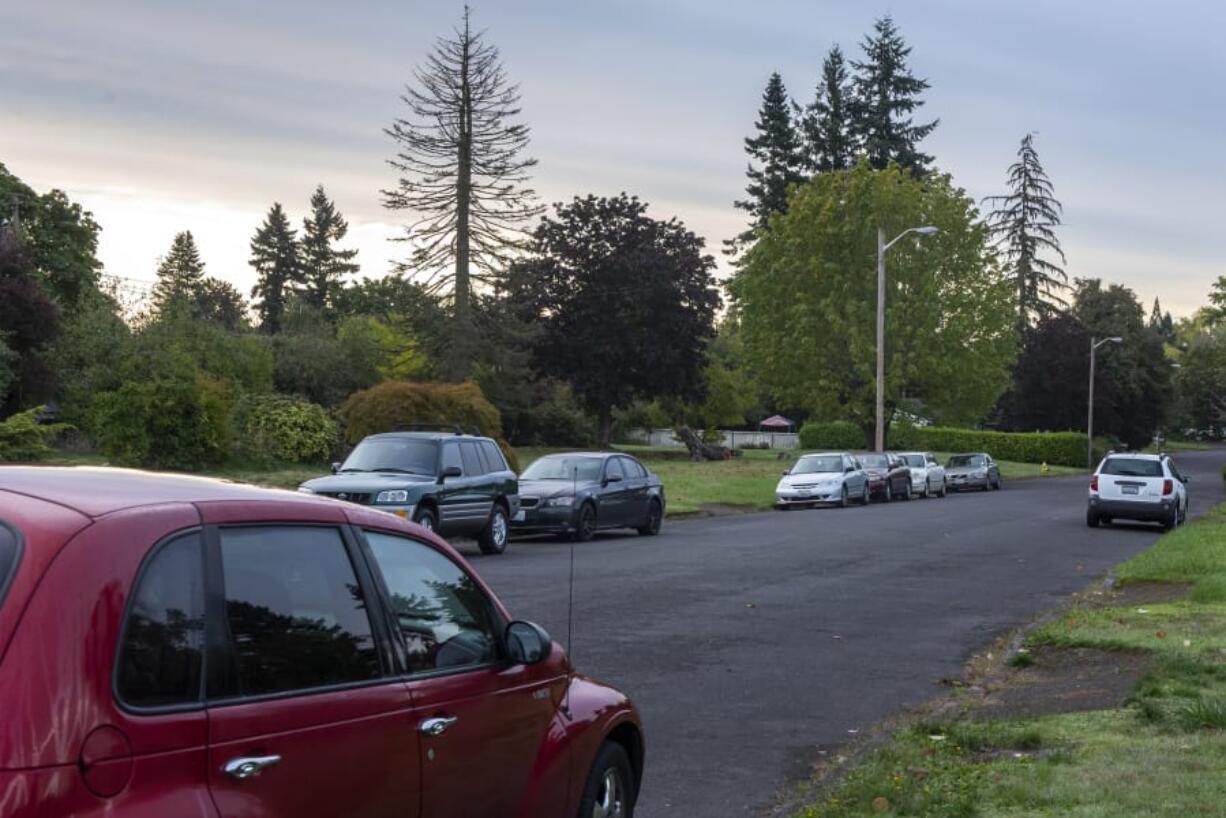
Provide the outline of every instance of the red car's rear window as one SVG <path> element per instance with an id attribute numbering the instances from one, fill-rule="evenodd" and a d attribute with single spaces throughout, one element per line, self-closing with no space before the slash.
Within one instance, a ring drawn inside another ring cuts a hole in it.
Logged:
<path id="1" fill-rule="evenodd" d="M 7 590 L 14 573 L 20 551 L 20 541 L 16 532 L 0 520 L 0 605 L 3 605 Z"/>

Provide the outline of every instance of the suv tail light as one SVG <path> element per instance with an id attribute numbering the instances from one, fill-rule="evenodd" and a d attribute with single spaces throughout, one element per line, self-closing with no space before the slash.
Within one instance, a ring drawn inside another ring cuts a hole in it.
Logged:
<path id="1" fill-rule="evenodd" d="M 1169 496 L 1173 491 L 1173 483 L 1172 479 L 1165 479 L 1163 483 L 1163 496 Z"/>
<path id="2" fill-rule="evenodd" d="M 1099 488 L 1099 484 L 1098 475 L 1096 474 L 1091 477 L 1090 486 L 1091 491 L 1097 492 Z"/>

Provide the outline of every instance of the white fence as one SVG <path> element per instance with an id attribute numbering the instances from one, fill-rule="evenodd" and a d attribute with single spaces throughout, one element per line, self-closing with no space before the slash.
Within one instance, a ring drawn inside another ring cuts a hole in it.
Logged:
<path id="1" fill-rule="evenodd" d="M 763 444 L 772 449 L 794 449 L 799 447 L 798 433 L 725 430 L 720 430 L 724 437 L 722 444 L 731 448 L 750 447 L 760 448 Z M 676 439 L 674 430 L 670 428 L 661 429 L 629 429 L 624 435 L 627 441 L 654 446 L 684 447 L 683 443 Z"/>

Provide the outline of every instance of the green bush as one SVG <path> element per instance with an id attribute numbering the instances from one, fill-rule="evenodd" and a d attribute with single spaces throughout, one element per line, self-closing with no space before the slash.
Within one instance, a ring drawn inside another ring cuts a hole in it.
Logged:
<path id="1" fill-rule="evenodd" d="M 811 421 L 803 424 L 798 435 L 801 449 L 848 450 L 862 449 L 866 443 L 864 430 L 850 421 L 837 421 L 821 422 Z"/>
<path id="2" fill-rule="evenodd" d="M 401 381 L 386 381 L 371 388 L 354 393 L 336 411 L 345 428 L 344 437 L 348 443 L 355 444 L 368 435 L 406 428 L 414 424 L 460 424 L 465 432 L 478 430 L 483 434 L 497 439 L 512 467 L 518 471 L 518 462 L 514 452 L 501 438 L 501 422 L 499 413 L 475 383 L 450 384 Z"/>
<path id="3" fill-rule="evenodd" d="M 338 424 L 325 408 L 298 398 L 278 395 L 247 396 L 240 402 L 236 414 L 235 426 L 238 434 L 238 451 L 245 457 L 254 461 L 271 462 L 317 463 L 326 461 L 333 455 L 340 438 Z"/>
<path id="4" fill-rule="evenodd" d="M 94 403 L 92 425 L 99 450 L 119 463 L 158 468 L 196 469 L 223 461 L 228 453 L 231 438 L 230 425 L 233 404 L 229 382 L 200 375 L 181 375 L 146 381 L 130 381 L 115 390 L 99 394 Z"/>
<path id="5" fill-rule="evenodd" d="M 51 452 L 48 442 L 62 432 L 72 428 L 66 424 L 52 424 L 40 425 L 37 421 L 38 416 L 46 407 L 37 407 L 11 416 L 0 424 L 0 462 L 28 462 L 42 459 Z"/>
<path id="6" fill-rule="evenodd" d="M 1084 434 L 1073 432 L 1053 432 L 1018 433 L 939 427 L 899 426 L 890 429 L 889 444 L 892 449 L 914 449 L 947 452 L 986 452 L 998 460 L 1078 467 L 1086 467 L 1086 438 Z M 1106 446 L 1096 440 L 1095 459 L 1099 459 L 1106 451 Z"/>

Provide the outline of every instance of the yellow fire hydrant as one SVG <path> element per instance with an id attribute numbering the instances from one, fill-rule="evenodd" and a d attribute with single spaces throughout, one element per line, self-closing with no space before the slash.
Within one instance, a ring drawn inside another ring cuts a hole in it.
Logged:
<path id="1" fill-rule="evenodd" d="M 1045 462 L 1043 462 L 1040 469 L 1041 475 L 1048 475 L 1050 470 L 1048 464 Z"/>

